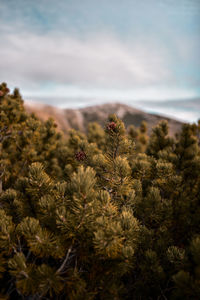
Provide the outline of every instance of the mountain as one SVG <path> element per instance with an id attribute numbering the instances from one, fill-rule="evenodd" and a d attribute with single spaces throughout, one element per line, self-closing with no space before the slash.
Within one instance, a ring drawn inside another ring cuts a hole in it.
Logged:
<path id="1" fill-rule="evenodd" d="M 200 117 L 200 98 L 193 98 L 189 99 L 183 99 L 155 101 L 150 100 L 146 101 L 142 100 L 138 101 L 135 101 L 132 103 L 135 108 L 141 109 L 145 108 L 145 111 L 147 111 L 150 113 L 162 115 L 162 114 L 170 116 L 172 118 L 177 118 L 183 122 L 191 122 L 189 123 L 196 122 Z"/>
<path id="2" fill-rule="evenodd" d="M 170 135 L 172 135 L 176 132 L 180 130 L 182 122 L 166 117 L 159 115 L 151 114 L 124 104 L 118 103 L 111 103 L 99 105 L 92 106 L 84 108 L 74 109 L 62 109 L 51 106 L 38 103 L 25 102 L 25 107 L 28 113 L 34 113 L 42 120 L 47 120 L 50 116 L 54 119 L 57 125 L 59 130 L 66 132 L 71 128 L 73 128 L 85 132 L 89 123 L 92 122 L 97 122 L 103 126 L 104 126 L 109 114 L 113 114 L 114 113 L 125 123 L 126 127 L 132 124 L 138 127 L 142 121 L 146 121 L 149 129 L 156 125 L 160 120 L 164 119 L 168 121 L 170 129 Z"/>

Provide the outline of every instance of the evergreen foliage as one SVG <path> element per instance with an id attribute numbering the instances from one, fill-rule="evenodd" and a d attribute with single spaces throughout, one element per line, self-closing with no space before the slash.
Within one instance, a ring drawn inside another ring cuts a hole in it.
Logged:
<path id="1" fill-rule="evenodd" d="M 39 121 L 36 116 L 26 114 L 23 105 L 23 100 L 17 88 L 12 94 L 3 82 L 0 86 L 1 117 L 0 121 L 1 159 L 0 222 L 0 299 L 127 299 L 200 299 L 200 121 L 196 124 L 184 124 L 181 132 L 173 138 L 169 137 L 167 121 L 161 121 L 152 131 L 152 135 L 147 137 L 147 125 L 143 122 L 138 130 L 132 125 L 126 130 L 123 123 L 114 115 L 110 116 L 104 128 L 94 122 L 90 124 L 86 135 L 71 129 L 67 137 L 56 131 L 56 126 L 51 119 L 45 122 Z"/>

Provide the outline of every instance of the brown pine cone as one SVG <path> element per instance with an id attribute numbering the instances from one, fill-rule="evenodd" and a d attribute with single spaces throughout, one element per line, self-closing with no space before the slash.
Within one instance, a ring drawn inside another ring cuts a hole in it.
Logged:
<path id="1" fill-rule="evenodd" d="M 76 153 L 75 156 L 76 160 L 81 161 L 85 160 L 86 159 L 86 155 L 84 151 L 80 151 Z"/>

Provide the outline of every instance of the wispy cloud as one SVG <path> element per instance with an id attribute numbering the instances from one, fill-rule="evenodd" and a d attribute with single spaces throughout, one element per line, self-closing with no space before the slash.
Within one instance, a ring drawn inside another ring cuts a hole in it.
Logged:
<path id="1" fill-rule="evenodd" d="M 6 1 L 0 0 L 0 35 L 1 39 L 0 56 L 0 80 L 6 81 L 12 86 L 19 86 L 28 94 L 35 94 L 36 89 L 40 94 L 54 90 L 54 94 L 60 87 L 64 94 L 101 94 L 114 95 L 114 89 L 119 96 L 121 90 L 124 95 L 131 94 L 130 90 L 138 91 L 134 95 L 145 95 L 154 96 L 160 92 L 166 91 L 166 95 L 189 95 L 191 90 L 195 93 L 200 86 L 200 78 L 198 54 L 200 50 L 200 41 L 198 34 L 200 7 L 197 0 L 179 0 L 179 4 L 171 0 L 146 0 L 142 1 L 130 0 L 123 1 L 115 0 L 58 1 L 58 3 L 52 0 L 12 0 Z"/>
<path id="2" fill-rule="evenodd" d="M 44 35 L 40 35 L 28 32 L 14 34 L 8 33 L 0 38 L 2 42 L 0 51 L 1 55 L 0 68 L 1 75 L 9 82 L 16 82 L 30 84 L 33 82 L 38 86 L 43 82 L 50 82 L 83 87 L 100 88 L 131 88 L 172 82 L 174 78 L 168 67 L 170 63 L 166 53 L 152 44 L 136 43 L 124 43 L 117 38 L 111 35 L 103 35 L 96 37 L 92 36 L 82 39 L 75 37 L 52 33 Z"/>

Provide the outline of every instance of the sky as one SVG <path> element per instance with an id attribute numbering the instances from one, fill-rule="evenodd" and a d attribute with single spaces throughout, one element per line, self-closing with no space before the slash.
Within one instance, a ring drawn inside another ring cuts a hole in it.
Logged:
<path id="1" fill-rule="evenodd" d="M 19 87 L 24 98 L 35 99 L 62 107 L 77 105 L 81 98 L 82 104 L 94 101 L 109 101 L 154 100 L 159 102 L 166 100 L 200 98 L 200 0 L 83 0 L 0 0 L 0 81 L 6 81 L 11 88 Z"/>

